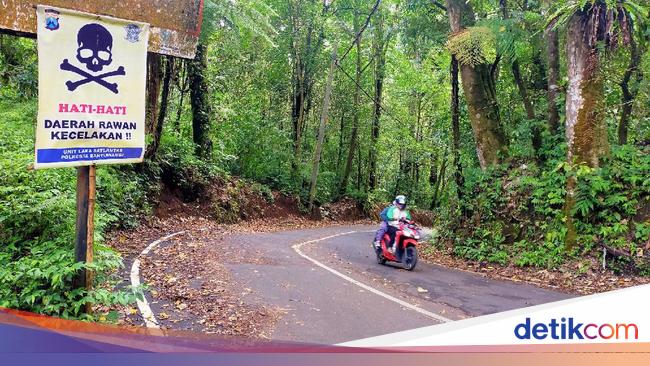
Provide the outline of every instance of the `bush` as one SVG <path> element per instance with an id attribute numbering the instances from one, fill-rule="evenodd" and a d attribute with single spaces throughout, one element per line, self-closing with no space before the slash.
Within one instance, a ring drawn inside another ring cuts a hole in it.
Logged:
<path id="1" fill-rule="evenodd" d="M 456 229 L 453 242 L 455 254 L 472 260 L 497 262 L 504 264 L 510 262 L 520 266 L 555 267 L 568 259 L 589 253 L 600 243 L 621 249 L 632 254 L 646 243 L 650 234 L 650 224 L 640 210 L 645 207 L 650 207 L 650 155 L 634 147 L 614 147 L 611 156 L 604 160 L 601 168 L 594 169 L 583 166 L 572 166 L 558 159 L 548 163 L 556 169 L 538 170 L 536 166 L 499 166 L 469 177 L 465 193 L 466 201 L 462 203 L 469 214 L 467 218 L 458 216 L 447 222 L 443 231 L 450 235 Z M 575 222 L 578 245 L 573 251 L 567 251 L 564 244 L 567 233 L 564 208 L 565 204 L 567 180 L 570 175 L 577 178 L 576 203 L 571 213 Z M 637 263 L 640 270 L 644 263 Z"/>
<path id="2" fill-rule="evenodd" d="M 158 181 L 158 174 L 163 182 L 172 188 L 180 190 L 185 198 L 189 200 L 194 200 L 203 194 L 213 178 L 223 174 L 223 171 L 211 162 L 200 159 L 194 155 L 195 146 L 191 140 L 184 139 L 170 131 L 170 133 L 163 134 L 160 147 L 154 162 L 147 162 L 147 168 L 151 173 L 150 181 Z"/>

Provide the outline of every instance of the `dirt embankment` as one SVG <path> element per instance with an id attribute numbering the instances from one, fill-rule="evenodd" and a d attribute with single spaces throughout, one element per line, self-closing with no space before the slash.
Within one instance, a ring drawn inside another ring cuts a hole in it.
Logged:
<path id="1" fill-rule="evenodd" d="M 272 191 L 261 185 L 236 178 L 232 178 L 227 180 L 219 179 L 195 197 L 186 197 L 180 190 L 164 185 L 154 211 L 155 217 L 162 218 L 184 216 L 203 217 L 224 224 L 230 224 L 263 219 L 274 221 L 280 220 L 293 221 L 314 221 L 315 226 L 321 220 L 332 222 L 350 222 L 368 219 L 359 203 L 346 197 L 340 201 L 323 205 L 315 213 L 306 213 L 298 198 L 288 196 L 278 191 Z"/>

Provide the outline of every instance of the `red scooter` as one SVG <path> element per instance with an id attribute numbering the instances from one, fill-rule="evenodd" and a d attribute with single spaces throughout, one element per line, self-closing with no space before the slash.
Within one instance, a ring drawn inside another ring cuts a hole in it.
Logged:
<path id="1" fill-rule="evenodd" d="M 386 232 L 380 243 L 380 247 L 373 245 L 377 258 L 377 263 L 384 265 L 387 261 L 391 261 L 403 264 L 404 268 L 410 271 L 414 269 L 418 260 L 417 247 L 420 237 L 419 228 L 411 221 L 401 221 L 395 236 L 396 249 L 394 254 L 387 250 L 390 242 L 390 237 Z"/>

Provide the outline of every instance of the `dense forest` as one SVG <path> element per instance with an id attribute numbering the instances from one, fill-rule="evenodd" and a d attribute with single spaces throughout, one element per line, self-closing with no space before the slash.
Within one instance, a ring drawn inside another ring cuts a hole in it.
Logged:
<path id="1" fill-rule="evenodd" d="M 149 53 L 147 83 L 147 147 L 145 164 L 98 168 L 98 242 L 112 228 L 133 226 L 149 214 L 164 186 L 190 200 L 200 199 L 205 188 L 236 176 L 263 191 L 275 190 L 296 198 L 305 214 L 317 216 L 320 205 L 352 198 L 369 216 L 399 193 L 407 195 L 411 207 L 434 212 L 435 244 L 450 246 L 454 255 L 468 260 L 549 268 L 608 249 L 616 255 L 611 266 L 640 275 L 649 275 L 650 198 L 650 8 L 643 0 L 264 0 L 206 1 L 202 33 L 194 60 L 186 60 Z M 98 244 L 94 266 L 100 286 L 91 292 L 70 288 L 70 279 L 81 264 L 73 265 L 75 169 L 31 171 L 37 93 L 36 40 L 2 34 L 0 40 L 0 270 L 0 305 L 69 317 L 80 316 L 81 305 L 87 301 L 110 303 L 132 301 L 132 293 L 112 290 L 109 278 L 122 263 L 118 254 Z"/>

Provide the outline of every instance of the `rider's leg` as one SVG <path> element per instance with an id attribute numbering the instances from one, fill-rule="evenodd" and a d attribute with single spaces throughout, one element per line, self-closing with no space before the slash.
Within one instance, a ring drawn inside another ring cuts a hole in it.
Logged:
<path id="1" fill-rule="evenodd" d="M 395 252 L 395 241 L 397 230 L 397 228 L 392 226 L 387 226 L 387 233 L 390 237 L 390 241 L 387 246 L 388 247 L 390 252 L 393 253 Z"/>
<path id="2" fill-rule="evenodd" d="M 387 229 L 387 225 L 386 221 L 382 221 L 379 228 L 376 232 L 375 240 L 374 243 L 377 247 L 379 243 L 380 243 Z"/>

